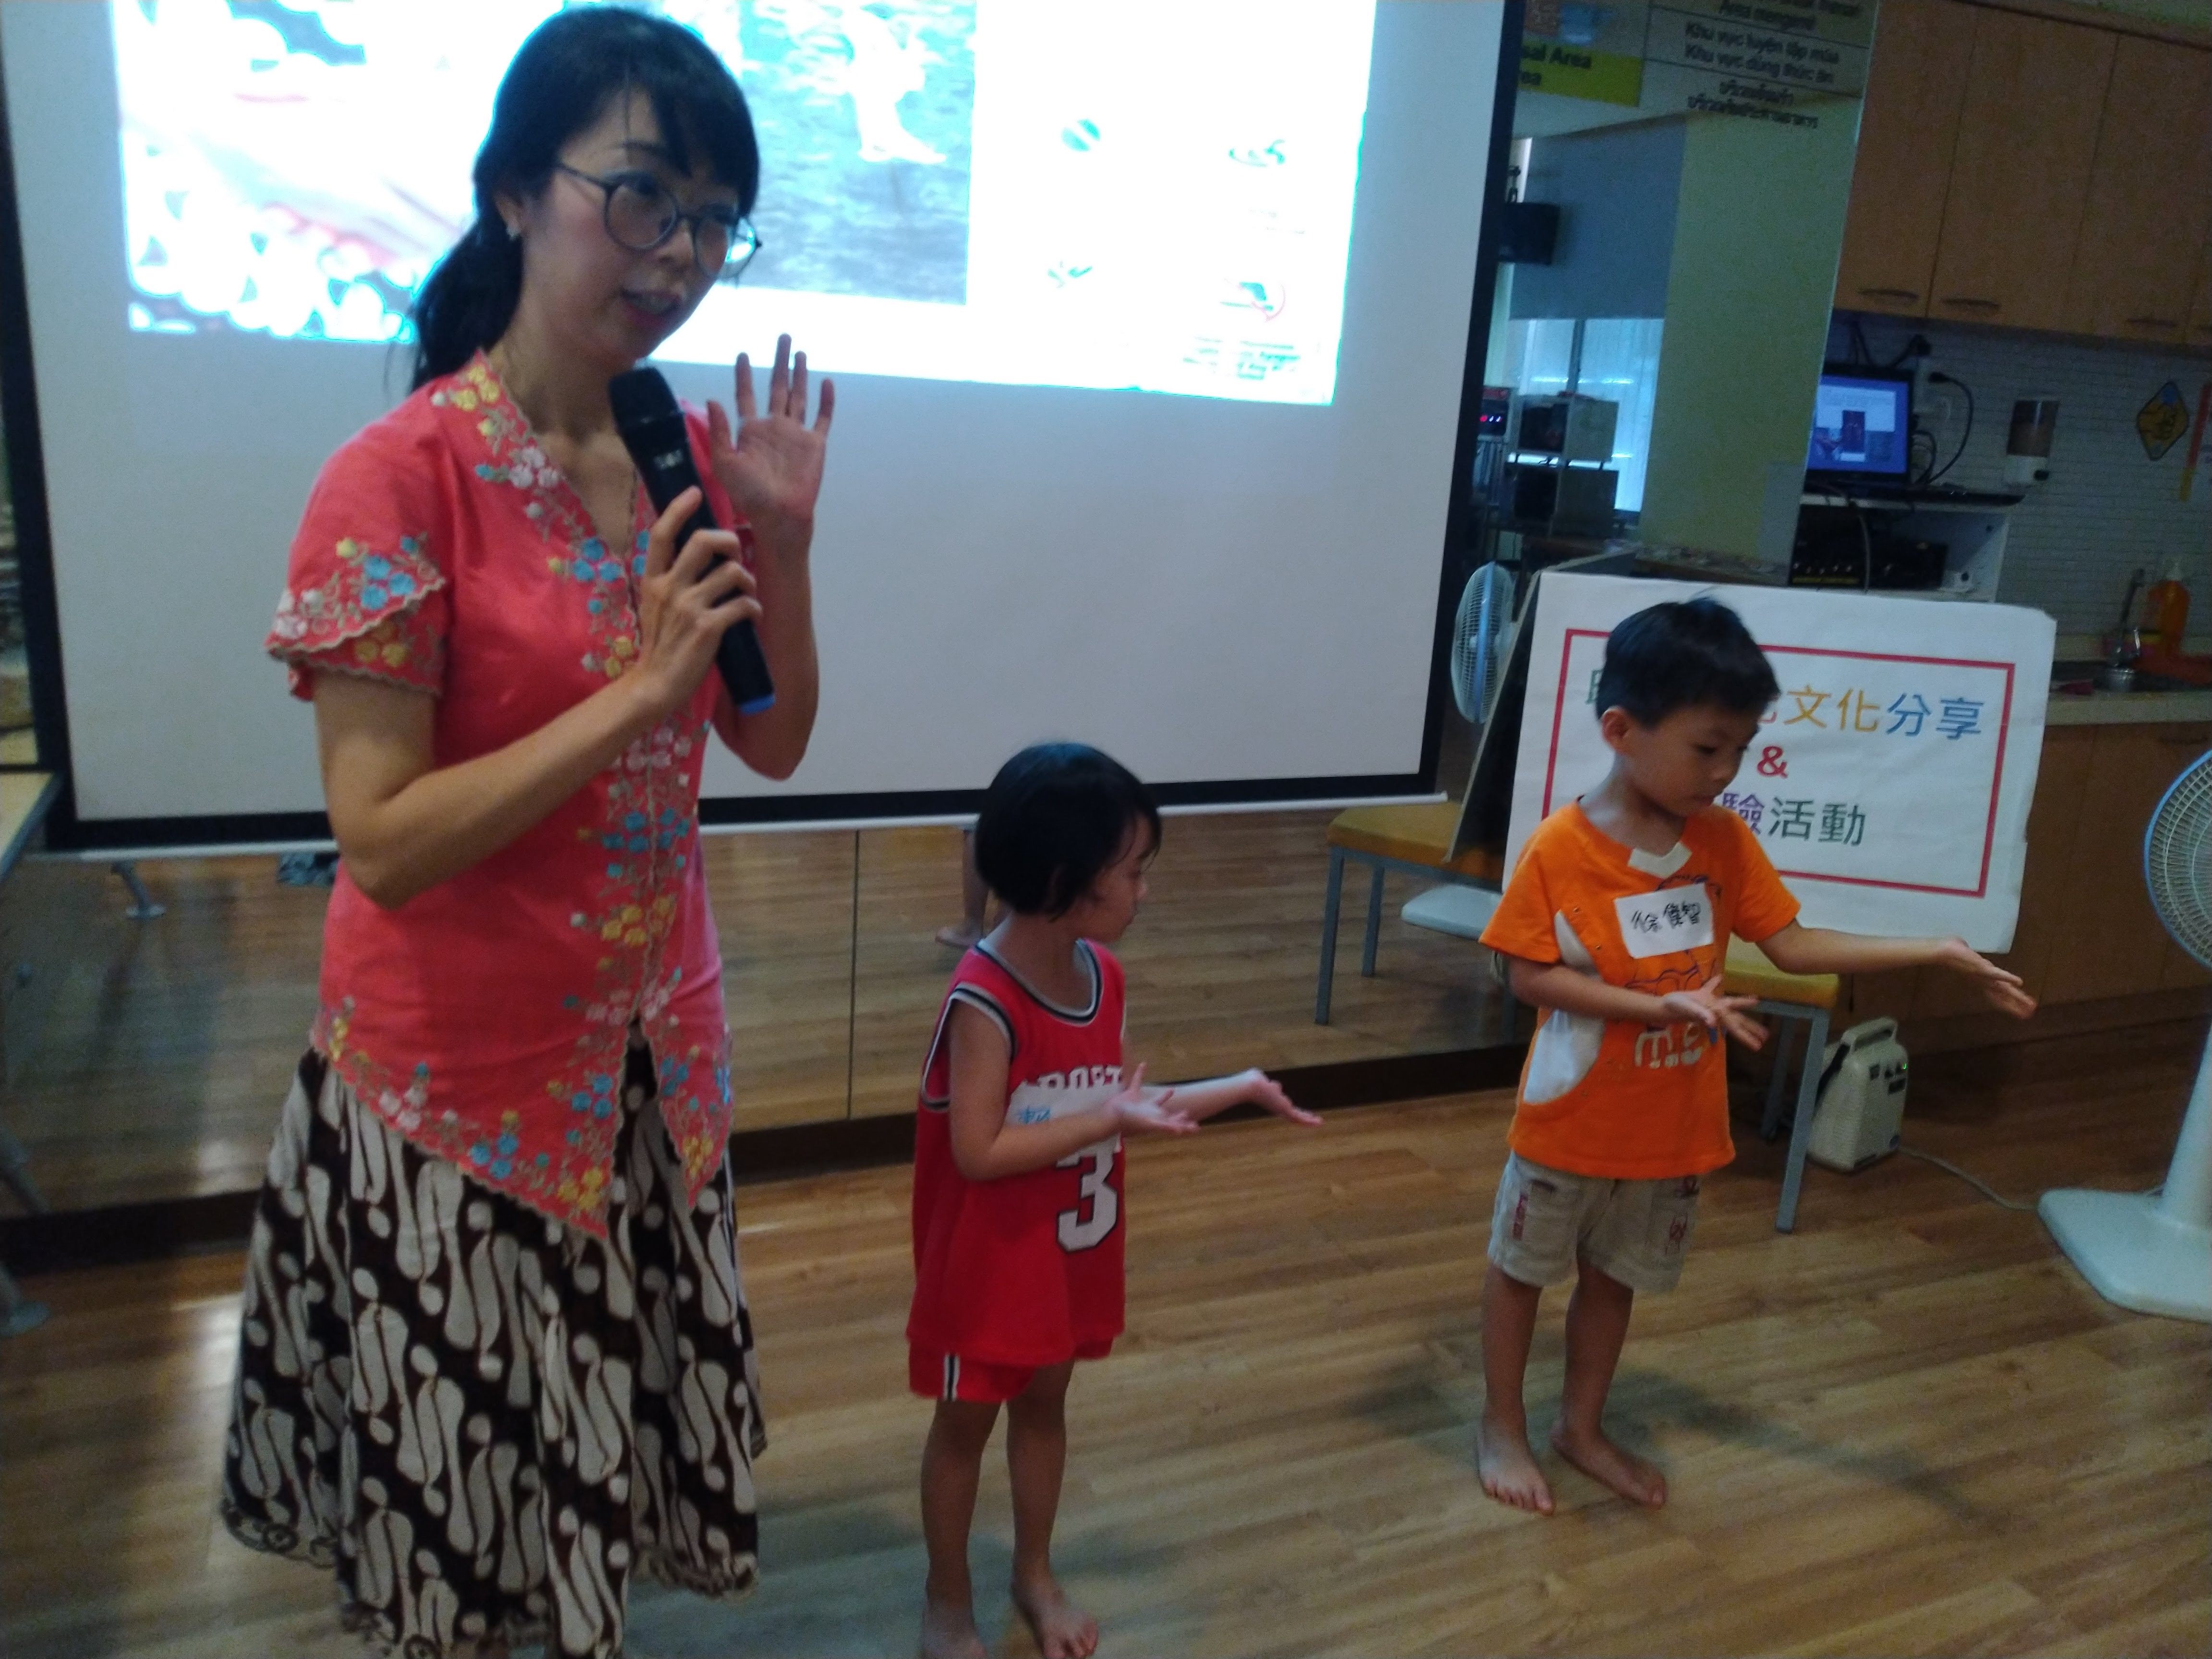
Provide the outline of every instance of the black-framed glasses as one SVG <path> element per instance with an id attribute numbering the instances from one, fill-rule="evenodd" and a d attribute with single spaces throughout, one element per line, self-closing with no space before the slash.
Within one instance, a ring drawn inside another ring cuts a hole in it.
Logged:
<path id="1" fill-rule="evenodd" d="M 693 210 L 684 210 L 672 193 L 651 172 L 632 171 L 601 177 L 556 161 L 555 169 L 598 187 L 604 192 L 604 222 L 608 234 L 621 247 L 642 253 L 661 247 L 682 224 L 690 228 L 696 264 L 702 274 L 717 281 L 735 282 L 763 246 L 757 229 L 732 206 L 720 204 Z"/>

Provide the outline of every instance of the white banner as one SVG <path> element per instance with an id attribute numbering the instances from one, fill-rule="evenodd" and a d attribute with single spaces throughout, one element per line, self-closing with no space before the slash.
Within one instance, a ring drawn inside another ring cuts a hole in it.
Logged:
<path id="1" fill-rule="evenodd" d="M 1626 617 L 1652 605 L 1706 594 L 1735 608 L 1771 659 L 1784 694 L 1765 720 L 1739 775 L 1721 801 L 1755 831 L 1810 925 L 1870 933 L 1960 936 L 1984 951 L 2008 949 L 2015 924 L 2027 821 L 2039 766 L 2056 625 L 2042 612 L 2014 607 L 1757 587 L 1714 588 L 1642 579 L 1559 574 L 1540 580 L 1515 782 L 1506 868 L 1541 818 L 1598 784 L 1613 762 L 1597 727 L 1596 684 L 1607 635 Z"/>

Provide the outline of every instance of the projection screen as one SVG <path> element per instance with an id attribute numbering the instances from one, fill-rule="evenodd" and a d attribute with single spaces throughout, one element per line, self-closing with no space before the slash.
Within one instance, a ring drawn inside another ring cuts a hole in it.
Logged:
<path id="1" fill-rule="evenodd" d="M 770 784 L 719 752 L 706 777 L 708 822 L 817 821 L 958 810 L 1014 748 L 1050 736 L 1097 743 L 1184 804 L 1368 797 L 1425 791 L 1441 574 L 1466 383 L 1505 8 L 1493 0 L 665 0 L 738 72 L 761 131 L 763 252 L 736 288 L 719 288 L 659 358 L 681 396 L 728 400 L 735 352 L 765 359 L 787 331 L 838 384 L 839 410 L 814 555 L 823 693 L 814 744 L 795 778 Z M 321 461 L 406 392 L 410 292 L 471 217 L 468 173 L 501 70 L 548 0 L 132 0 L 63 6 L 7 0 L 0 27 L 29 350 L 43 476 L 15 482 L 44 492 L 74 801 L 61 837 L 82 846 L 197 845 L 319 834 L 313 719 L 261 651 L 295 521 Z"/>

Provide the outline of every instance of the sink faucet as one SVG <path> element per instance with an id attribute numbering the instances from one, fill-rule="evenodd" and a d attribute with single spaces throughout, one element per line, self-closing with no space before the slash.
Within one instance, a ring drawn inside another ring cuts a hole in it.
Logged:
<path id="1" fill-rule="evenodd" d="M 2136 597 L 2147 578 L 2146 568 L 2137 567 L 2131 573 L 2120 610 L 2112 657 L 2115 663 L 2131 661 L 2141 653 L 2140 641 L 2131 636 L 2131 618 Z"/>

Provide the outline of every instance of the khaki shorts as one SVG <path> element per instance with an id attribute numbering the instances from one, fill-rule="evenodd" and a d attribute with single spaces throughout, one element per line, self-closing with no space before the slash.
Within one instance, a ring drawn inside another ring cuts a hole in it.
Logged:
<path id="1" fill-rule="evenodd" d="M 1581 1261 L 1636 1291 L 1662 1291 L 1674 1289 L 1694 1222 L 1701 1176 L 1615 1180 L 1560 1171 L 1510 1155 L 1498 1189 L 1488 1257 L 1503 1273 L 1524 1284 L 1543 1287 L 1572 1279 Z"/>

